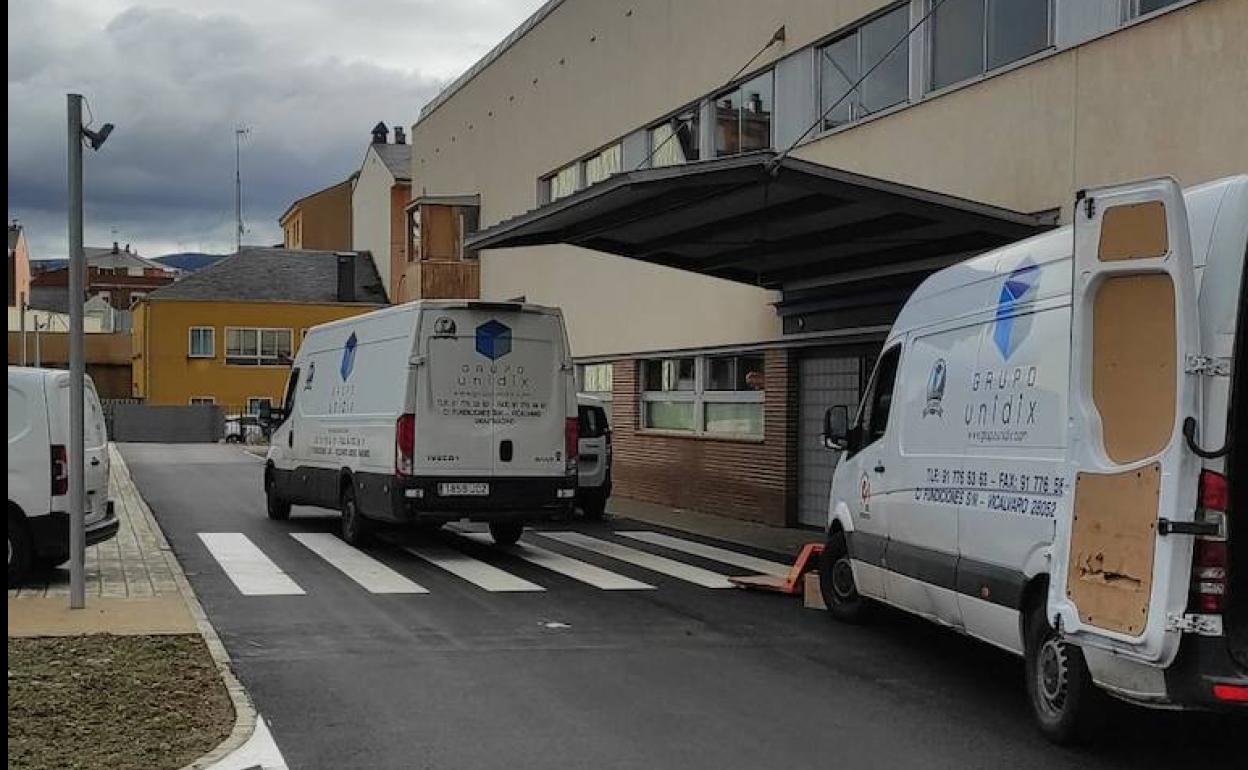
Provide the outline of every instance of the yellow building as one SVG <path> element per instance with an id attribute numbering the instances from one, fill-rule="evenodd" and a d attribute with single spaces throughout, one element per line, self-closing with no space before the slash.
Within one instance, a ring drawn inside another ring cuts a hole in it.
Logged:
<path id="1" fill-rule="evenodd" d="M 283 232 L 283 246 L 293 249 L 315 249 L 344 250 L 352 248 L 352 192 L 357 173 L 347 179 L 303 197 L 293 202 L 278 220 Z"/>
<path id="2" fill-rule="evenodd" d="M 259 247 L 241 251 L 144 298 L 135 307 L 132 339 L 133 395 L 155 405 L 218 404 L 233 412 L 258 412 L 261 402 L 279 403 L 292 359 L 308 327 L 366 312 L 386 304 L 386 295 L 368 253 L 303 251 Z"/>

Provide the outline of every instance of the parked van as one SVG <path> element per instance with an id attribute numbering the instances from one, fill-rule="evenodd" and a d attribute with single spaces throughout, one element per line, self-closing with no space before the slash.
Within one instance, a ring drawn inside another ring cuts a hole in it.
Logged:
<path id="1" fill-rule="evenodd" d="M 1244 275 L 1248 241 L 1248 175 L 1183 190 L 1170 178 L 1082 191 L 1075 202 L 1072 226 L 1008 246 L 936 273 L 916 290 L 891 330 L 853 422 L 841 406 L 825 416 L 825 444 L 841 452 L 833 479 L 821 584 L 833 616 L 858 621 L 874 602 L 888 603 L 1024 656 L 1030 702 L 1042 732 L 1060 743 L 1088 735 L 1099 690 L 1145 706 L 1241 709 L 1248 705 L 1248 452 L 1248 341 Z"/>
<path id="2" fill-rule="evenodd" d="M 455 301 L 418 301 L 310 328 L 294 361 L 280 415 L 284 420 L 273 432 L 264 479 L 270 518 L 286 519 L 293 503 L 341 509 L 343 539 L 355 545 L 366 541 L 372 522 L 440 524 L 457 518 L 488 522 L 495 542 L 506 544 L 518 541 L 525 522 L 569 515 L 577 489 L 577 411 L 574 375 L 561 311 L 536 305 Z"/>
<path id="3" fill-rule="evenodd" d="M 69 559 L 69 515 L 70 375 L 67 371 L 9 366 L 8 371 L 8 586 L 19 585 L 34 567 L 54 567 Z M 103 411 L 90 376 L 86 378 L 84 423 L 86 512 L 86 545 L 91 545 L 114 537 L 119 526 L 107 493 L 110 464 Z"/>
<path id="4" fill-rule="evenodd" d="M 611 430 L 604 402 L 592 396 L 578 393 L 579 436 L 577 504 L 587 519 L 596 520 L 603 518 L 612 487 L 612 447 Z"/>

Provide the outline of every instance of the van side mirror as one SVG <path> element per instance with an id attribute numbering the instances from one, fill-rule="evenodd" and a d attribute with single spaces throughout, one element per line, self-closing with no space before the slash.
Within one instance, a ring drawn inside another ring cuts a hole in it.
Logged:
<path id="1" fill-rule="evenodd" d="M 848 409 L 845 405 L 836 405 L 827 409 L 824 416 L 824 423 L 822 439 L 825 448 L 837 451 L 843 451 L 848 445 L 849 422 Z"/>

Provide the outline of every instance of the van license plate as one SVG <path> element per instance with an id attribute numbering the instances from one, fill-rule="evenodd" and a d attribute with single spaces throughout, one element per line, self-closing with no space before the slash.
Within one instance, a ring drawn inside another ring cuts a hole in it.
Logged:
<path id="1" fill-rule="evenodd" d="M 451 482 L 453 483 L 440 483 L 438 487 L 439 496 L 488 496 L 490 492 L 488 483 Z"/>

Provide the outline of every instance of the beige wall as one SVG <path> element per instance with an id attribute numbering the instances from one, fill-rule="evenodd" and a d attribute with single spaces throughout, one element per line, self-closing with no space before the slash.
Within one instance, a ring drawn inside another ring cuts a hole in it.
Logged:
<path id="1" fill-rule="evenodd" d="M 352 251 L 370 251 L 378 273 L 386 290 L 387 296 L 393 298 L 391 267 L 391 188 L 396 182 L 387 167 L 370 146 L 353 189 L 351 203 L 352 229 Z"/>
<path id="2" fill-rule="evenodd" d="M 1061 207 L 1066 220 L 1075 191 L 1083 187 L 1157 175 L 1173 175 L 1186 186 L 1248 170 L 1248 48 L 1239 39 L 1248 29 L 1248 3 L 1241 0 L 1207 0 L 879 118 L 806 144 L 793 153 L 796 157 L 1020 210 L 1035 211 Z"/>
<path id="3" fill-rule="evenodd" d="M 1248 169 L 1248 143 L 1242 139 L 1248 101 L 1248 48 L 1230 38 L 1248 27 L 1248 1 L 1203 0 L 1085 44 L 945 93 L 803 145 L 795 156 L 1030 212 L 1063 206 L 1079 186 L 1159 173 L 1175 174 L 1185 185 Z M 792 0 L 764 3 L 748 0 L 637 0 L 623 5 L 593 0 L 567 0 L 495 62 L 412 128 L 414 194 L 480 194 L 483 228 L 536 207 L 538 178 L 715 90 L 784 24 L 788 38 L 759 57 L 749 70 L 762 68 L 890 3 L 879 0 Z M 494 299 L 522 295 L 565 307 L 576 356 L 754 341 L 780 335 L 769 292 L 561 246 L 487 252 L 482 255 L 482 295 Z"/>

